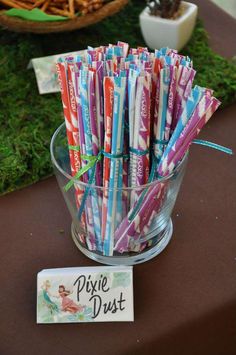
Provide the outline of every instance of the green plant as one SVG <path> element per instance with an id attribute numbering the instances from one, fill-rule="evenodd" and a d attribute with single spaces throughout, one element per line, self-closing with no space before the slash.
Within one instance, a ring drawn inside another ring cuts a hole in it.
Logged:
<path id="1" fill-rule="evenodd" d="M 157 16 L 164 18 L 173 18 L 178 11 L 181 3 L 181 0 L 147 0 L 147 6 L 149 7 L 151 16 L 152 15 Z"/>

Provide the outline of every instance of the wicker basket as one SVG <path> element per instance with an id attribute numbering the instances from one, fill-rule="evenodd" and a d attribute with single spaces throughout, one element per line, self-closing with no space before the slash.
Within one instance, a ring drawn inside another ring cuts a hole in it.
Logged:
<path id="1" fill-rule="evenodd" d="M 4 10 L 0 11 L 0 24 L 6 28 L 13 31 L 18 32 L 44 33 L 71 31 L 91 25 L 96 23 L 107 17 L 112 15 L 119 11 L 123 7 L 128 3 L 128 0 L 115 0 L 108 3 L 98 10 L 92 13 L 73 19 L 65 21 L 45 22 L 39 22 L 26 20 L 16 17 L 8 16 L 4 14 Z"/>

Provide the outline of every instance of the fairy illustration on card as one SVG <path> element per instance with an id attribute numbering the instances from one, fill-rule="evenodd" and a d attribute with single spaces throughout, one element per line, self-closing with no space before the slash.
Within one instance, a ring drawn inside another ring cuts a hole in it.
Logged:
<path id="1" fill-rule="evenodd" d="M 40 317 L 46 322 L 52 322 L 85 321 L 89 321 L 91 318 L 91 310 L 86 306 L 78 304 L 69 296 L 73 294 L 73 290 L 74 289 L 70 290 L 61 284 L 52 286 L 50 280 L 45 280 L 41 285 L 41 290 L 38 296 L 39 297 L 38 304 L 38 313 Z"/>
<path id="2" fill-rule="evenodd" d="M 73 300 L 68 297 L 72 292 L 67 290 L 66 290 L 64 285 L 59 285 L 58 294 L 59 292 L 59 297 L 60 297 L 62 301 L 61 306 L 62 311 L 67 311 L 73 314 L 78 312 L 82 312 L 84 307 L 80 305 L 77 305 Z"/>
<path id="3" fill-rule="evenodd" d="M 51 286 L 50 281 L 48 280 L 46 280 L 41 287 L 43 291 L 43 301 L 45 305 L 49 310 L 52 315 L 59 312 L 59 308 L 57 304 L 51 300 L 51 294 L 49 290 Z"/>

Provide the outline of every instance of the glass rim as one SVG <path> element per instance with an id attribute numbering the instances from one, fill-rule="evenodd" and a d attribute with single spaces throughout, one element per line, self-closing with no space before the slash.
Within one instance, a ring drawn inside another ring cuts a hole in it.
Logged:
<path id="1" fill-rule="evenodd" d="M 115 188 L 100 186 L 93 184 L 86 183 L 80 180 L 75 180 L 72 176 L 62 169 L 60 165 L 58 163 L 54 155 L 53 149 L 55 140 L 61 130 L 65 125 L 64 121 L 56 130 L 53 134 L 50 143 L 50 152 L 52 164 L 57 168 L 62 175 L 69 180 L 74 180 L 73 182 L 79 187 L 79 185 L 80 185 L 86 188 L 86 187 L 98 189 L 103 191 L 106 190 L 110 191 L 111 190 L 133 191 L 142 189 L 149 188 L 157 183 L 160 183 L 165 182 L 169 180 L 176 174 L 176 170 L 182 166 L 187 158 L 189 151 L 186 152 L 183 158 L 176 166 L 172 173 L 164 177 L 159 178 L 149 183 L 143 185 L 124 187 L 117 187 Z"/>

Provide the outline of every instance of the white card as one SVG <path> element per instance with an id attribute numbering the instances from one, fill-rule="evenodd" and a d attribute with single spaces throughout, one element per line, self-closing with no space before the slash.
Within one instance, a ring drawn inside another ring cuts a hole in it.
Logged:
<path id="1" fill-rule="evenodd" d="M 35 72 L 39 93 L 42 94 L 60 92 L 60 89 L 58 81 L 56 65 L 57 60 L 61 57 L 71 56 L 75 55 L 79 55 L 83 57 L 84 53 L 84 49 L 80 51 L 72 52 L 49 56 L 31 59 L 28 66 L 28 69 L 33 68 Z"/>
<path id="2" fill-rule="evenodd" d="M 84 267 L 56 269 L 46 269 L 38 273 L 37 278 L 37 323 L 54 323 L 105 322 L 134 321 L 133 302 L 133 269 L 129 266 L 100 266 L 98 267 Z"/>

